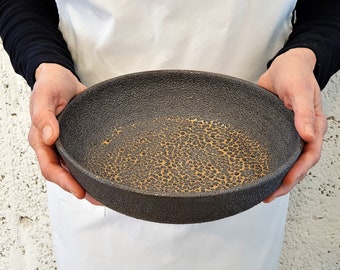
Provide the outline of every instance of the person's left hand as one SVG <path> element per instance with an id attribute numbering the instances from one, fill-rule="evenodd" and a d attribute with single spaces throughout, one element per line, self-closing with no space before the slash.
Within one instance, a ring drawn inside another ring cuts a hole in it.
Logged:
<path id="1" fill-rule="evenodd" d="M 313 167 L 320 159 L 323 139 L 323 137 L 327 129 L 327 122 L 322 109 L 320 88 L 313 73 L 316 61 L 316 56 L 312 50 L 305 48 L 296 48 L 288 51 L 282 54 L 275 59 L 268 70 L 259 78 L 258 85 L 277 95 L 282 101 L 286 107 L 294 112 L 294 118 L 295 126 L 300 136 L 305 142 L 301 155 L 282 181 L 281 185 L 274 193 L 263 201 L 269 203 L 278 197 L 286 194 L 305 177 L 309 169 Z"/>

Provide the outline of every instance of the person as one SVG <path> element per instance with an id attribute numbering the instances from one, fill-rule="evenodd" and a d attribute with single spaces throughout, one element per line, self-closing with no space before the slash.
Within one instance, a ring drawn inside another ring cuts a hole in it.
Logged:
<path id="1" fill-rule="evenodd" d="M 74 1 L 62 0 L 14 0 L 8 1 L 0 0 L 0 31 L 4 47 L 9 54 L 15 70 L 25 78 L 33 90 L 30 101 L 32 123 L 29 134 L 29 141 L 36 153 L 43 176 L 48 180 L 49 205 L 56 260 L 60 269 L 277 269 L 282 242 L 290 190 L 303 179 L 307 172 L 319 160 L 327 122 L 322 111 L 320 91 L 340 66 L 340 1 L 322 0 L 227 1 L 217 0 L 128 1 L 124 0 L 107 1 L 93 0 Z M 231 217 L 207 223 L 179 225 L 153 223 L 125 216 L 98 204 L 74 179 L 56 153 L 53 146 L 59 134 L 59 129 L 56 117 L 65 107 L 72 98 L 93 84 L 118 75 L 145 70 L 178 68 L 210 71 L 226 74 L 255 82 L 279 96 L 286 107 L 294 111 L 296 129 L 306 143 L 300 157 L 285 177 L 280 187 L 262 203 L 244 212 Z"/>

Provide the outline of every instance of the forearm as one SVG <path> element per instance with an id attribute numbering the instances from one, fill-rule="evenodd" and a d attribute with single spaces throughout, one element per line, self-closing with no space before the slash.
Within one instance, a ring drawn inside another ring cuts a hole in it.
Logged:
<path id="1" fill-rule="evenodd" d="M 61 65 L 72 71 L 75 74 L 73 62 L 62 35 L 58 28 L 59 18 L 56 3 L 52 0 L 0 0 L 0 33 L 3 43 L 5 49 L 9 55 L 13 66 L 16 72 L 23 76 L 32 88 L 35 81 L 35 72 L 38 66 L 42 63 L 56 63 Z"/>
<path id="2" fill-rule="evenodd" d="M 340 1 L 336 0 L 299 0 L 296 7 L 296 20 L 293 24 L 293 30 L 286 43 L 282 49 L 278 52 L 277 56 L 293 48 L 297 48 L 301 47 L 311 49 L 315 54 L 317 58 L 317 62 L 314 71 L 315 76 L 321 88 L 324 88 L 331 76 L 340 69 Z M 270 65 L 272 61 L 268 64 Z"/>

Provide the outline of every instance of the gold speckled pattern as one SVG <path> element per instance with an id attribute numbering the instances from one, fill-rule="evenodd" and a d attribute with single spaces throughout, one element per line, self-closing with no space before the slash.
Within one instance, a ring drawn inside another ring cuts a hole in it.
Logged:
<path id="1" fill-rule="evenodd" d="M 253 181 L 265 175 L 268 171 L 268 152 L 260 143 L 254 140 L 244 133 L 228 125 L 215 121 L 207 121 L 195 118 L 175 117 L 161 117 L 115 129 L 107 138 L 103 138 L 98 145 L 89 151 L 86 161 L 86 166 L 94 173 L 102 177 L 140 190 L 164 193 L 197 193 L 223 190 Z"/>

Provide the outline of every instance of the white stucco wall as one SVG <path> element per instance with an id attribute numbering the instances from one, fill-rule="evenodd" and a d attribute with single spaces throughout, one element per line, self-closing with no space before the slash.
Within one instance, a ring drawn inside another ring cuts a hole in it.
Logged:
<path id="1" fill-rule="evenodd" d="M 27 136 L 30 123 L 28 106 L 29 102 L 30 91 L 23 79 L 14 73 L 7 56 L 0 45 L 0 188 L 0 270 L 45 269 L 55 269 L 49 224 L 46 192 L 44 180 L 40 174 L 38 165 L 33 151 L 28 145 Z M 340 149 L 339 145 L 340 127 L 340 73 L 333 77 L 323 94 L 326 106 L 329 128 L 324 140 L 324 147 L 322 159 L 292 193 L 288 219 L 286 227 L 286 235 L 280 263 L 280 270 L 289 269 L 340 269 Z"/>

